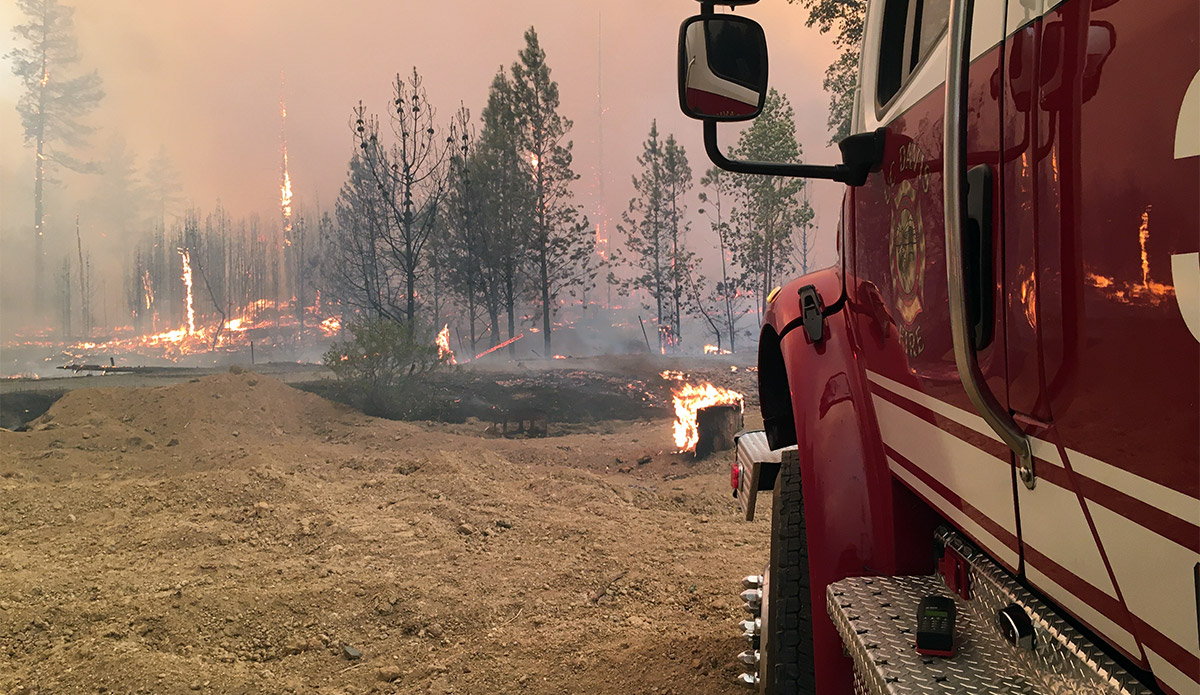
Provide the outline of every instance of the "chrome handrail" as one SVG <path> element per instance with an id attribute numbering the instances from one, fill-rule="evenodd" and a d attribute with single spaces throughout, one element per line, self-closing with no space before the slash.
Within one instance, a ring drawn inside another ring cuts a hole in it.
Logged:
<path id="1" fill-rule="evenodd" d="M 964 389 L 978 413 L 1017 457 L 1018 475 L 1026 487 L 1032 489 L 1036 483 L 1030 441 L 987 386 L 980 370 L 976 354 L 971 342 L 971 330 L 966 308 L 962 245 L 966 187 L 966 132 L 967 110 L 966 92 L 970 61 L 970 23 L 974 0 L 950 0 L 944 124 L 944 167 L 943 171 L 947 281 L 954 354 L 957 370 Z"/>

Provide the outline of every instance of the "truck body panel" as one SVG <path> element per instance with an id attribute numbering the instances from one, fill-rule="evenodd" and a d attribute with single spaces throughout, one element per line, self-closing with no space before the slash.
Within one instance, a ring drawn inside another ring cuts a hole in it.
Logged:
<path id="1" fill-rule="evenodd" d="M 782 350 L 802 465 L 814 593 L 833 580 L 922 566 L 917 541 L 931 520 L 911 502 L 916 497 L 1137 667 L 1152 671 L 1160 686 L 1177 694 L 1200 689 L 1200 616 L 1196 615 L 1200 553 L 1200 341 L 1192 285 L 1198 283 L 1200 152 L 1188 154 L 1189 93 L 1200 78 L 1200 6 L 1187 1 L 1139 3 L 1104 0 L 1031 3 L 976 1 L 969 86 L 968 167 L 986 165 L 995 176 L 991 197 L 991 340 L 978 354 L 987 385 L 1032 439 L 1037 480 L 1032 490 L 1017 482 L 1013 454 L 974 411 L 958 379 L 948 318 L 941 174 L 946 35 L 902 55 L 909 68 L 894 88 L 882 72 L 888 61 L 886 3 L 873 3 L 867 20 L 856 116 L 858 131 L 888 128 L 882 169 L 847 194 L 840 235 L 842 275 L 814 274 L 787 284 L 765 319 L 763 351 Z M 771 343 L 797 317 L 796 291 L 812 283 L 828 301 L 844 292 L 846 309 L 828 318 L 828 340 L 816 346 L 798 329 Z M 817 619 L 817 654 L 833 655 L 828 627 Z M 841 690 L 843 678 L 833 668 L 824 685 Z"/>

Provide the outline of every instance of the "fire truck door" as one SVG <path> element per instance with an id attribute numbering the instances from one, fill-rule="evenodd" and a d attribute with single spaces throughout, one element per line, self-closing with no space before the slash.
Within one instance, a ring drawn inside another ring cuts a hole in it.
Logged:
<path id="1" fill-rule="evenodd" d="M 1010 452 L 975 411 L 963 390 L 956 368 L 948 309 L 942 171 L 943 129 L 949 0 L 889 0 L 871 4 L 866 31 L 858 125 L 868 131 L 884 125 L 888 129 L 883 170 L 854 192 L 855 236 L 851 260 L 867 376 L 890 472 L 1014 573 L 1020 567 L 1018 529 L 1013 489 L 1014 473 Z M 968 162 L 979 208 L 974 211 L 981 239 L 966 270 L 973 286 L 985 289 L 974 294 L 979 363 L 989 387 L 1003 404 L 1007 402 L 1002 281 L 1000 142 L 1001 130 L 1001 80 L 1005 0 L 975 0 L 972 21 L 971 65 L 968 90 Z"/>
<path id="2" fill-rule="evenodd" d="M 1200 155 L 1180 150 L 1177 140 L 1200 127 L 1188 111 L 1191 88 L 1200 91 L 1200 7 L 1192 0 L 1133 3 L 1106 0 L 1008 3 L 1003 109 L 1006 318 L 1009 405 L 1033 441 L 1036 487 L 1017 486 L 1025 580 L 1155 676 L 1171 692 L 1200 690 L 1200 640 L 1196 600 L 1200 592 L 1200 450 L 1199 446 L 1200 344 L 1190 330 L 1188 312 L 1197 313 L 1186 288 L 1199 273 L 1195 255 L 1200 238 L 1195 192 L 1200 189 Z"/>

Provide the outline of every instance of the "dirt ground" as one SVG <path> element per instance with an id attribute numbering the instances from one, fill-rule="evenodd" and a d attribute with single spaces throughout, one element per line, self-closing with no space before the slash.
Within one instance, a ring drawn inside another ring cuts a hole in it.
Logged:
<path id="1" fill-rule="evenodd" d="M 760 568 L 766 559 L 766 521 L 742 522 L 728 490 L 728 453 L 698 462 L 673 452 L 669 419 L 589 422 L 583 431 L 543 439 L 507 440 L 485 436 L 486 423 L 410 423 L 373 419 L 261 374 L 219 374 L 165 387 L 71 390 L 27 431 L 0 434 L 0 693 L 647 693 L 738 693 L 736 653 L 746 648 L 735 623 L 742 618 L 739 578 Z"/>

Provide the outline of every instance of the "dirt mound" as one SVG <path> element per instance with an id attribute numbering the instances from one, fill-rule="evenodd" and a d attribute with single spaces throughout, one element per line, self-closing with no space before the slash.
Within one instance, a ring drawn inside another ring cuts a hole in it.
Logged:
<path id="1" fill-rule="evenodd" d="M 324 424 L 341 417 L 359 417 L 347 408 L 289 386 L 276 379 L 251 372 L 240 372 L 201 377 L 184 383 L 152 388 L 116 388 L 86 389 L 68 392 L 43 415 L 31 423 L 32 430 L 83 429 L 83 438 L 122 439 L 126 446 L 167 446 L 221 440 L 247 432 L 279 435 L 319 433 Z"/>
<path id="2" fill-rule="evenodd" d="M 763 563 L 767 522 L 744 523 L 728 495 L 727 455 L 699 461 L 673 452 L 670 419 L 603 421 L 584 431 L 547 439 L 509 440 L 465 434 L 469 426 L 392 422 L 363 416 L 256 374 L 223 374 L 165 388 L 80 390 L 67 395 L 28 431 L 0 433 L 0 693 L 72 695 L 97 692 L 325 695 L 646 694 L 736 693 L 743 641 L 734 626 L 743 616 L 737 580 Z"/>

